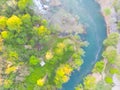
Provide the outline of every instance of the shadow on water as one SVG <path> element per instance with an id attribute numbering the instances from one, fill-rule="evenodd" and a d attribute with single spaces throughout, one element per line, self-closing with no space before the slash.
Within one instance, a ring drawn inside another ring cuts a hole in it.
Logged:
<path id="1" fill-rule="evenodd" d="M 84 47 L 85 53 L 86 51 L 84 58 L 83 56 L 84 62 L 84 64 L 82 65 L 80 70 L 78 71 L 74 71 L 71 76 L 70 81 L 69 79 L 68 83 L 64 84 L 61 90 L 74 90 L 74 88 L 78 83 L 82 82 L 82 80 L 87 74 L 91 72 L 93 66 L 96 62 L 97 61 L 100 59 L 102 50 L 103 48 L 102 43 L 103 41 L 106 37 L 106 25 L 103 17 L 100 12 L 100 7 L 98 3 L 97 3 L 93 0 L 61 0 L 64 8 L 66 10 L 72 14 L 75 15 L 77 15 L 79 18 L 80 23 L 82 23 L 86 28 L 86 30 L 87 34 L 82 36 L 84 37 L 82 38 L 86 38 L 84 39 L 89 42 L 89 46 L 85 48 Z"/>

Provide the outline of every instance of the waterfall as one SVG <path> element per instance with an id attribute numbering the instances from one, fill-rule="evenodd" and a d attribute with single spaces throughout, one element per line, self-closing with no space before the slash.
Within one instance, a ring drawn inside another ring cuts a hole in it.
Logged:
<path id="1" fill-rule="evenodd" d="M 48 6 L 43 4 L 42 1 L 43 0 L 33 0 L 34 7 L 33 5 L 32 9 L 38 14 L 46 14 L 47 13 L 47 9 L 50 8 Z M 45 0 L 48 2 L 49 2 L 49 0 Z"/>

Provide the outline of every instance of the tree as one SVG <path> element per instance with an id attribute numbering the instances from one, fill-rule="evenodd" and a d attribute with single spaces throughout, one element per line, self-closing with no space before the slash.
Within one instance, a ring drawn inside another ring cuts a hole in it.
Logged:
<path id="1" fill-rule="evenodd" d="M 19 57 L 17 52 L 15 51 L 10 51 L 8 57 L 8 58 L 10 61 L 14 61 L 18 60 Z"/>
<path id="2" fill-rule="evenodd" d="M 67 65 L 61 65 L 56 71 L 55 80 L 54 80 L 57 87 L 60 88 L 61 87 L 63 83 L 67 82 L 69 79 L 70 74 L 71 76 L 72 69 L 69 65 L 65 64 Z"/>
<path id="3" fill-rule="evenodd" d="M 47 60 L 49 60 L 53 58 L 53 53 L 51 51 L 47 51 L 46 55 L 45 56 Z"/>
<path id="4" fill-rule="evenodd" d="M 55 50 L 54 48 L 54 53 L 59 56 L 62 56 L 66 47 L 68 47 L 62 42 L 58 42 L 60 43 L 57 43 Z"/>
<path id="5" fill-rule="evenodd" d="M 98 61 L 95 65 L 93 71 L 93 72 L 97 72 L 102 73 L 102 72 L 104 68 L 104 61 L 102 60 L 100 61 Z"/>
<path id="6" fill-rule="evenodd" d="M 105 8 L 104 11 L 105 15 L 107 15 L 107 16 L 111 14 L 111 9 L 109 8 Z"/>
<path id="7" fill-rule="evenodd" d="M 10 88 L 13 83 L 13 81 L 9 79 L 5 79 L 7 80 L 4 80 L 4 88 Z"/>
<path id="8" fill-rule="evenodd" d="M 6 26 L 6 24 L 7 18 L 3 16 L 0 16 L 0 29 L 4 30 Z"/>
<path id="9" fill-rule="evenodd" d="M 109 84 L 112 84 L 113 82 L 112 78 L 108 76 L 106 77 L 105 78 L 105 82 Z"/>
<path id="10" fill-rule="evenodd" d="M 77 53 L 77 51 L 72 55 L 73 63 L 74 61 L 74 66 L 72 67 L 77 68 L 78 68 L 83 64 L 83 60 L 81 56 L 82 56 L 84 51 L 81 49 L 80 50 L 79 49 Z"/>
<path id="11" fill-rule="evenodd" d="M 37 82 L 38 87 L 39 86 L 43 86 L 45 82 L 45 78 L 40 79 L 42 78 L 38 79 Z"/>
<path id="12" fill-rule="evenodd" d="M 19 0 L 18 3 L 18 8 L 21 10 L 25 10 L 27 7 L 28 6 L 32 4 L 32 0 Z"/>
<path id="13" fill-rule="evenodd" d="M 22 16 L 22 21 L 24 25 L 24 26 L 29 27 L 33 26 L 32 25 L 32 22 L 30 14 L 26 14 Z"/>
<path id="14" fill-rule="evenodd" d="M 11 30 L 20 30 L 20 26 L 22 25 L 22 22 L 20 18 L 15 15 L 11 16 L 9 19 L 8 17 L 7 23 L 8 29 Z"/>
<path id="15" fill-rule="evenodd" d="M 112 74 L 118 74 L 119 72 L 120 71 L 116 68 L 111 68 L 109 72 Z"/>
<path id="16" fill-rule="evenodd" d="M 37 57 L 33 56 L 31 56 L 29 61 L 30 65 L 37 65 L 40 61 Z"/>
<path id="17" fill-rule="evenodd" d="M 110 34 L 107 39 L 104 40 L 103 44 L 106 46 L 115 46 L 118 42 L 119 38 L 120 40 L 120 35 L 119 34 L 115 32 L 115 33 Z"/>
<path id="18" fill-rule="evenodd" d="M 102 56 L 107 59 L 110 63 L 114 63 L 117 57 L 117 51 L 113 46 L 109 46 L 109 48 L 108 46 L 104 52 L 103 52 Z"/>
<path id="19" fill-rule="evenodd" d="M 5 74 L 10 74 L 11 72 L 15 72 L 17 69 L 18 68 L 14 66 L 10 66 L 12 67 L 8 67 L 5 71 Z"/>
<path id="20" fill-rule="evenodd" d="M 41 26 L 37 28 L 38 27 L 33 28 L 35 29 L 37 34 L 42 37 L 46 36 L 44 35 L 49 35 L 50 33 L 50 32 L 45 26 L 41 25 Z"/>
<path id="21" fill-rule="evenodd" d="M 84 85 L 80 84 L 76 86 L 75 89 L 76 90 L 83 90 L 83 86 Z"/>
<path id="22" fill-rule="evenodd" d="M 57 44 L 57 47 L 63 49 L 65 48 L 65 44 L 60 42 L 60 43 Z"/>
<path id="23" fill-rule="evenodd" d="M 55 54 L 59 56 L 62 56 L 64 52 L 63 49 L 59 48 L 55 48 L 54 51 Z"/>
<path id="24" fill-rule="evenodd" d="M 95 77 L 94 77 L 90 75 L 88 75 L 84 80 L 84 89 L 87 90 L 95 90 L 96 85 L 96 81 Z"/>
<path id="25" fill-rule="evenodd" d="M 2 30 L 1 35 L 3 39 L 7 39 L 8 37 L 9 32 L 7 31 L 3 31 Z"/>
<path id="26" fill-rule="evenodd" d="M 83 63 L 83 61 L 81 57 L 77 58 L 79 59 L 75 59 L 73 60 L 74 64 L 74 68 L 76 69 L 80 67 Z"/>

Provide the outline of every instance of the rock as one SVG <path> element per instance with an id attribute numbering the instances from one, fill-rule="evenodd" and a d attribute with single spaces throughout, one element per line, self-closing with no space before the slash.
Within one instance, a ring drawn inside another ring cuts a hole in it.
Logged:
<path id="1" fill-rule="evenodd" d="M 55 26 L 59 32 L 61 32 L 62 35 L 74 34 L 83 33 L 84 29 L 83 31 L 83 26 L 80 24 L 78 22 L 77 18 L 76 18 L 69 13 L 63 9 L 61 9 L 51 17 L 51 22 L 53 26 L 54 24 L 54 28 Z"/>
<path id="2" fill-rule="evenodd" d="M 45 10 L 49 8 L 46 6 L 44 8 L 44 5 L 41 0 L 33 0 L 34 6 L 32 7 L 35 12 L 35 13 L 40 14 L 46 14 L 48 12 Z M 46 7 L 47 7 L 47 8 L 46 9 Z"/>
<path id="3" fill-rule="evenodd" d="M 30 45 L 24 45 L 25 49 L 32 49 L 32 46 Z"/>
<path id="4" fill-rule="evenodd" d="M 51 0 L 50 3 L 51 6 L 60 6 L 61 4 L 60 0 Z"/>
<path id="5" fill-rule="evenodd" d="M 44 61 L 41 61 L 40 64 L 42 67 L 46 64 L 45 63 Z"/>
<path id="6" fill-rule="evenodd" d="M 112 87 L 112 90 L 120 90 L 120 81 L 117 77 L 115 73 L 113 76 L 113 81 L 115 85 Z"/>

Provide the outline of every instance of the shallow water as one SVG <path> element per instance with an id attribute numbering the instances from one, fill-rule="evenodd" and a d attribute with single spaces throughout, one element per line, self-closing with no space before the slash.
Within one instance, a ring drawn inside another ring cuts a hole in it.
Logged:
<path id="1" fill-rule="evenodd" d="M 68 11 L 74 15 L 80 16 L 79 17 L 79 21 L 84 25 L 85 25 L 87 33 L 87 34 L 82 36 L 85 40 L 89 42 L 89 46 L 83 49 L 86 51 L 85 57 L 84 55 L 83 60 L 84 58 L 84 63 L 79 71 L 77 71 L 73 72 L 69 81 L 67 82 L 69 83 L 64 84 L 62 90 L 74 90 L 74 88 L 78 83 L 82 82 L 83 77 L 87 75 L 91 70 L 93 66 L 96 62 L 97 61 L 99 60 L 101 56 L 101 52 L 103 48 L 102 41 L 103 43 L 103 41 L 106 37 L 106 26 L 103 16 L 101 14 L 100 10 L 100 6 L 93 0 L 61 0 L 64 7 L 64 9 Z"/>

